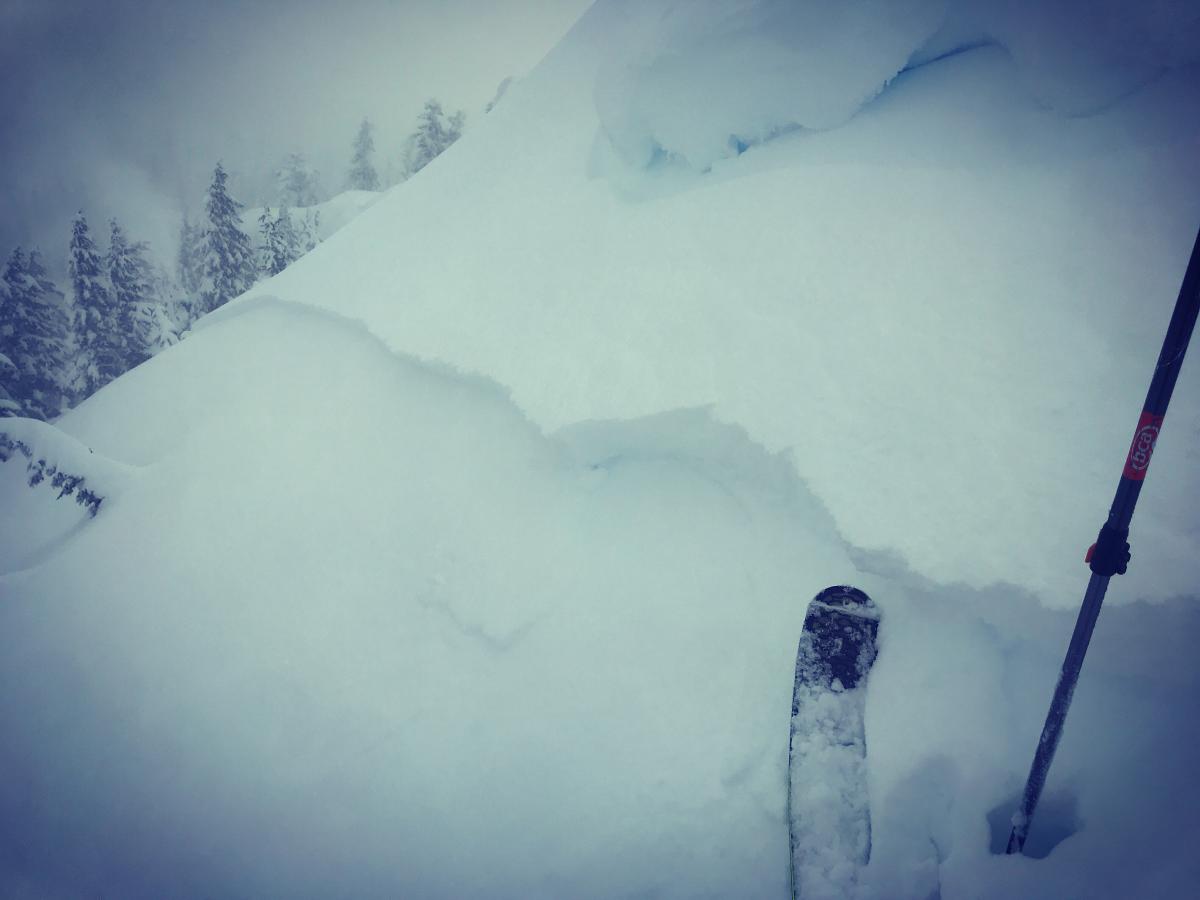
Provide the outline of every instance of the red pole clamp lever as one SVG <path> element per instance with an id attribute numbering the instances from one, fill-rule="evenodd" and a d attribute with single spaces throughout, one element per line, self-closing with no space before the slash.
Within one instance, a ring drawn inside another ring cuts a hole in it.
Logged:
<path id="1" fill-rule="evenodd" d="M 1085 564 L 1091 564 L 1097 545 L 1098 544 L 1094 543 L 1088 548 L 1084 560 Z"/>

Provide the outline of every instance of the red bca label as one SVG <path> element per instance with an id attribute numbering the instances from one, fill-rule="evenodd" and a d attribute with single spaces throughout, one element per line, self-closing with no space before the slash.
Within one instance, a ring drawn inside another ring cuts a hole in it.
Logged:
<path id="1" fill-rule="evenodd" d="M 1149 465 L 1164 417 L 1143 411 L 1129 452 L 1123 474 L 1125 478 L 1138 481 L 1143 480 Z"/>

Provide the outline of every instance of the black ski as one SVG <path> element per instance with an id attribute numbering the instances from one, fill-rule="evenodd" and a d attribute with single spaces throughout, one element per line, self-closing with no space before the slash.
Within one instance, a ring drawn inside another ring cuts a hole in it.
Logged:
<path id="1" fill-rule="evenodd" d="M 788 820 L 790 840 L 792 897 L 810 899 L 850 896 L 861 868 L 867 864 L 870 853 L 870 811 L 867 790 L 864 715 L 868 675 L 876 654 L 876 641 L 880 615 L 875 603 L 861 590 L 848 586 L 833 586 L 821 592 L 810 603 L 799 642 L 795 673 L 789 744 Z"/>

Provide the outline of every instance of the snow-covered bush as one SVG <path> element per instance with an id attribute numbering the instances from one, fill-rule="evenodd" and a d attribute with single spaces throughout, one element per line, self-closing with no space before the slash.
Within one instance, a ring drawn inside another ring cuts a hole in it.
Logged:
<path id="1" fill-rule="evenodd" d="M 71 496 L 93 516 L 97 513 L 104 498 L 86 486 L 85 476 L 62 470 L 58 463 L 47 459 L 44 455 L 36 454 L 29 443 L 4 431 L 0 431 L 0 463 L 7 462 L 18 454 L 27 460 L 28 483 L 31 488 L 46 482 L 59 491 L 58 498 Z M 11 428 L 16 423 L 8 423 Z"/>

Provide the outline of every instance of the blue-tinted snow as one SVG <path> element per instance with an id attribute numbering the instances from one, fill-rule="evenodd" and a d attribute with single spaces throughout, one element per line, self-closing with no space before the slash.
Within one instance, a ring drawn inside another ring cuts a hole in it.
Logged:
<path id="1" fill-rule="evenodd" d="M 0 577 L 0 893 L 35 896 L 785 897 L 784 765 L 792 658 L 807 598 L 830 582 L 860 583 L 885 612 L 867 716 L 874 855 L 859 894 L 881 898 L 1189 896 L 1197 880 L 1196 690 L 1197 366 L 1185 368 L 1136 521 L 1134 569 L 1113 584 L 1051 779 L 1065 814 L 1046 813 L 1061 842 L 1042 860 L 994 856 L 996 812 L 1019 793 L 1087 573 L 1079 557 L 1102 519 L 1197 223 L 1196 70 L 1179 67 L 1120 97 L 1085 79 L 1105 100 L 1100 114 L 1067 118 L 1036 91 L 1017 51 L 990 44 L 906 71 L 840 128 L 784 134 L 699 173 L 675 162 L 642 171 L 608 150 L 597 100 L 618 50 L 659 45 L 659 6 L 603 3 L 464 140 L 252 296 L 214 314 L 185 341 L 113 383 L 57 424 L 66 436 L 129 469 L 116 502 L 69 534 L 55 533 L 36 560 Z M 9 534 L 65 507 L 4 474 L 0 501 Z M 1187 6 L 1154 4 L 1169 34 L 1188 35 Z M 701 19 L 667 22 L 675 35 L 713 29 L 713 4 Z"/>

